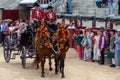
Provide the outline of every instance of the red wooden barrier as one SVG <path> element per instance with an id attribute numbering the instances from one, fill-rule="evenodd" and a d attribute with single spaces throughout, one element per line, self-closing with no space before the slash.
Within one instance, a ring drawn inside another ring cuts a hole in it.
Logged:
<path id="1" fill-rule="evenodd" d="M 92 30 L 96 35 L 96 31 L 100 29 L 101 28 L 96 28 L 96 21 L 99 20 L 103 20 L 105 23 L 105 30 L 107 31 L 109 29 L 113 29 L 113 22 L 118 21 L 120 21 L 120 19 L 113 19 L 98 17 L 86 17 L 82 16 L 84 17 L 81 16 L 81 18 L 73 16 L 68 15 L 64 16 L 62 16 L 62 21 L 65 21 L 65 17 L 69 20 L 70 23 L 72 20 L 75 24 L 76 29 L 74 30 L 70 30 L 70 46 L 71 48 L 75 48 L 76 50 L 76 44 L 72 37 L 73 37 L 74 32 L 75 33 L 78 34 L 78 30 L 81 29 L 85 29 L 86 27 L 87 26 L 83 26 L 82 23 L 82 19 L 84 19 L 89 18 L 87 19 L 92 20 L 92 26 L 91 24 L 92 28 Z M 78 23 L 79 20 L 79 25 Z M 73 20 L 74 20 L 75 21 L 73 21 Z M 108 27 L 109 27 L 109 28 L 108 29 Z"/>
<path id="2" fill-rule="evenodd" d="M 19 11 L 17 10 L 2 10 L 2 19 L 5 20 L 3 19 L 8 19 L 17 20 L 19 17 Z"/>

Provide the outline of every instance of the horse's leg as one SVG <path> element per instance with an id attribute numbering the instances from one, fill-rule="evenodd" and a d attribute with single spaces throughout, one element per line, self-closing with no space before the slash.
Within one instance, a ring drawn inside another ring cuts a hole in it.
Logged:
<path id="1" fill-rule="evenodd" d="M 35 56 L 36 55 L 35 59 L 33 63 L 34 64 L 36 65 L 36 69 L 39 69 L 39 61 L 40 63 L 39 58 L 39 53 L 37 49 L 37 46 L 35 49 L 35 54 L 36 52 Z"/>
<path id="2" fill-rule="evenodd" d="M 54 60 L 55 62 L 55 74 L 58 74 L 58 57 L 56 55 Z"/>
<path id="3" fill-rule="evenodd" d="M 64 50 L 62 53 L 61 57 L 60 55 L 61 63 L 61 75 L 62 73 L 61 78 L 65 78 L 64 72 L 64 68 L 65 64 L 64 65 L 66 54 L 67 50 Z"/>
<path id="4" fill-rule="evenodd" d="M 50 66 L 52 65 L 51 59 L 51 55 L 47 58 L 49 58 L 49 70 L 52 71 L 54 69 Z"/>
<path id="5" fill-rule="evenodd" d="M 37 68 L 35 69 L 39 69 L 39 61 L 37 59 Z"/>
<path id="6" fill-rule="evenodd" d="M 62 73 L 61 78 L 65 78 L 64 71 L 64 59 L 61 59 L 61 75 Z"/>
<path id="7" fill-rule="evenodd" d="M 44 67 L 45 61 L 45 57 L 43 57 L 41 61 L 41 68 L 42 72 L 41 73 L 41 77 L 45 77 L 44 72 Z"/>
<path id="8" fill-rule="evenodd" d="M 36 65 L 37 65 L 36 69 L 39 69 L 39 64 L 40 60 L 39 62 L 39 56 L 37 55 L 35 59 L 36 61 Z"/>
<path id="9" fill-rule="evenodd" d="M 59 56 L 58 60 L 59 70 L 61 74 L 62 61 L 60 56 Z"/>

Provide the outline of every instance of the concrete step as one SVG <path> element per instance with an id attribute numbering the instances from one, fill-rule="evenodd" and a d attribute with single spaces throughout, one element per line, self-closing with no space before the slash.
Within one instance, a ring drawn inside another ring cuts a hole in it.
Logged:
<path id="1" fill-rule="evenodd" d="M 75 9 L 73 10 L 73 14 L 81 15 L 85 15 L 98 16 L 107 16 L 108 14 L 108 8 L 98 8 L 100 9 L 96 8 L 92 8 L 82 7 L 83 8 Z M 117 15 L 117 9 L 115 9 L 115 15 Z"/>

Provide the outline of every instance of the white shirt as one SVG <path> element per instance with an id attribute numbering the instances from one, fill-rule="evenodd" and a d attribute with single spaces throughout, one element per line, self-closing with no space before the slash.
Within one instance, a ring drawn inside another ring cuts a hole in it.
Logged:
<path id="1" fill-rule="evenodd" d="M 99 42 L 100 36 L 95 36 L 96 41 L 95 42 L 95 46 L 99 47 Z"/>
<path id="2" fill-rule="evenodd" d="M 9 30 L 12 31 L 16 28 L 13 26 L 14 27 L 9 27 Z"/>
<path id="3" fill-rule="evenodd" d="M 68 29 L 75 29 L 75 26 L 73 25 L 71 26 L 69 26 Z"/>
<path id="4" fill-rule="evenodd" d="M 39 12 L 38 10 L 37 13 L 37 17 L 40 17 Z"/>
<path id="5" fill-rule="evenodd" d="M 54 18 L 52 17 L 52 13 L 49 13 L 50 19 Z"/>

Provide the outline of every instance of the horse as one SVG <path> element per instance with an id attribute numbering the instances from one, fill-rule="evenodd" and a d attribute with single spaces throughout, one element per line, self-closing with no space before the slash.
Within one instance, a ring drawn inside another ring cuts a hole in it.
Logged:
<path id="1" fill-rule="evenodd" d="M 54 56 L 55 66 L 55 74 L 58 74 L 59 69 L 61 73 L 61 78 L 65 78 L 64 71 L 65 62 L 66 54 L 67 50 L 68 52 L 69 46 L 69 37 L 68 39 L 69 35 L 69 31 L 64 27 L 60 28 L 59 27 L 57 31 L 54 35 L 54 37 L 55 37 L 57 38 L 53 38 L 53 41 L 55 42 L 51 43 L 51 47 L 54 52 Z"/>
<path id="2" fill-rule="evenodd" d="M 45 75 L 44 68 L 46 58 L 50 59 L 49 60 L 49 70 L 51 71 L 54 69 L 50 66 L 52 65 L 51 58 L 50 50 L 50 46 L 48 42 L 49 42 L 49 39 L 48 39 L 50 35 L 50 33 L 48 31 L 47 27 L 45 27 L 45 23 L 43 22 L 42 21 L 41 25 L 37 30 L 35 42 L 35 44 L 36 56 L 35 61 L 37 65 L 37 69 L 39 69 L 39 64 L 41 61 L 41 71 L 42 69 L 41 73 L 41 77 L 45 77 L 44 73 Z"/>

